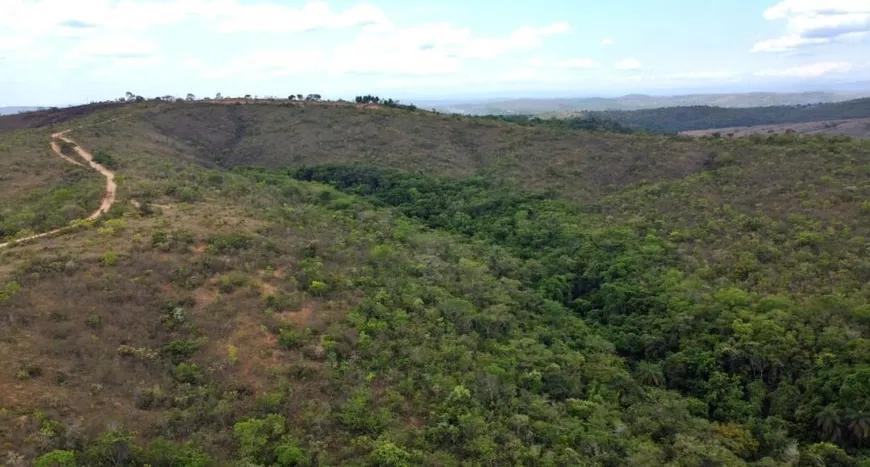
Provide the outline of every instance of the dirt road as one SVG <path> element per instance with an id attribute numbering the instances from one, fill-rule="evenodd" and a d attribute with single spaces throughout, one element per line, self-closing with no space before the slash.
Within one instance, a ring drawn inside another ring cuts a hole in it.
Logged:
<path id="1" fill-rule="evenodd" d="M 107 212 L 115 202 L 117 186 L 114 180 L 115 176 L 113 172 L 93 160 L 93 155 L 83 149 L 69 137 L 65 136 L 70 130 L 68 130 L 52 135 L 52 140 L 50 144 L 52 151 L 58 156 L 70 163 L 84 167 L 83 164 L 70 157 L 63 154 L 58 140 L 75 145 L 74 149 L 77 155 L 83 159 L 92 168 L 104 176 L 106 180 L 106 188 L 99 208 L 85 219 L 88 220 L 95 220 Z M 16 244 L 52 235 L 64 231 L 70 227 L 63 227 L 50 231 L 30 236 L 0 244 L 0 248 L 6 247 Z"/>

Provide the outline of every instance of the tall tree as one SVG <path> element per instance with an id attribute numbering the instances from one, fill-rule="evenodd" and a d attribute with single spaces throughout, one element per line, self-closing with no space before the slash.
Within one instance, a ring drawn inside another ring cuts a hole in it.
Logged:
<path id="1" fill-rule="evenodd" d="M 816 415 L 816 422 L 819 429 L 820 429 L 824 438 L 835 441 L 841 439 L 842 431 L 841 423 L 842 419 L 839 410 L 835 407 L 831 405 L 828 405 Z"/>

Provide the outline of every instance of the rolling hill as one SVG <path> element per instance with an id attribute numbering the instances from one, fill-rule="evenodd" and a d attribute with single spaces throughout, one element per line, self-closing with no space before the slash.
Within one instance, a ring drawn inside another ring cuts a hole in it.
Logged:
<path id="1" fill-rule="evenodd" d="M 10 463 L 45 465 L 647 465 L 859 465 L 870 457 L 870 285 L 870 142 L 843 137 L 784 135 L 728 140 L 586 130 L 364 105 L 304 102 L 216 103 L 139 102 L 0 117 L 0 162 L 3 178 L 0 243 L 71 223 L 70 229 L 0 249 L 0 402 L 0 444 Z M 69 129 L 68 137 L 113 171 L 119 188 L 112 208 L 96 221 L 81 222 L 103 195 L 101 175 L 63 160 L 50 150 L 50 135 Z"/>
<path id="2" fill-rule="evenodd" d="M 627 111 L 673 107 L 706 106 L 728 108 L 744 108 L 774 106 L 791 106 L 824 103 L 832 103 L 870 96 L 866 83 L 859 89 L 836 92 L 767 93 L 763 92 L 745 93 L 699 94 L 668 96 L 657 96 L 637 94 L 611 98 L 564 98 L 542 99 L 518 99 L 472 103 L 451 103 L 444 105 L 433 105 L 436 109 L 442 112 L 476 115 L 533 115 L 551 113 L 573 113 L 589 111 Z"/>
<path id="3" fill-rule="evenodd" d="M 841 102 L 810 105 L 790 105 L 749 108 L 730 108 L 706 106 L 678 107 L 625 111 L 588 112 L 583 115 L 595 118 L 612 120 L 630 128 L 659 132 L 676 132 L 716 128 L 803 123 L 853 119 L 870 118 L 870 97 Z"/>
<path id="4" fill-rule="evenodd" d="M 687 130 L 680 133 L 687 136 L 706 136 L 733 137 L 738 138 L 757 134 L 766 136 L 784 134 L 819 135 L 838 135 L 856 138 L 870 138 L 870 118 L 861 118 L 857 119 L 838 120 L 766 125 L 720 128 L 701 130 Z"/>

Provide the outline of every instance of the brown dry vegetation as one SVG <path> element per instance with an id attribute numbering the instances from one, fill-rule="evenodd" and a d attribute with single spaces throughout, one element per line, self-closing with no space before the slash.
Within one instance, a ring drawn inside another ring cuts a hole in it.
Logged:
<path id="1" fill-rule="evenodd" d="M 89 104 L 63 108 L 55 108 L 12 115 L 3 116 L 0 120 L 0 133 L 25 129 L 42 128 L 53 125 L 60 125 L 66 122 L 76 119 L 89 116 L 101 110 L 106 110 L 115 109 L 126 104 L 122 103 L 109 102 L 105 103 Z"/>
<path id="2" fill-rule="evenodd" d="M 717 134 L 722 137 L 731 138 L 738 138 L 756 134 L 767 136 L 768 135 L 794 134 L 803 135 L 832 135 L 847 136 L 855 138 L 870 138 L 870 119 L 855 119 L 785 124 L 748 126 L 685 131 L 679 133 L 686 136 L 701 137 Z"/>
<path id="3" fill-rule="evenodd" d="M 470 118 L 386 108 L 361 112 L 354 105 L 286 104 L 213 105 L 200 104 L 142 105 L 134 115 L 111 127 L 86 129 L 76 134 L 88 147 L 102 148 L 114 154 L 141 154 L 166 155 L 211 167 L 257 166 L 274 168 L 313 164 L 357 162 L 383 167 L 406 167 L 432 174 L 459 176 L 482 174 L 496 175 L 526 188 L 560 190 L 563 195 L 586 200 L 593 200 L 633 183 L 680 178 L 703 169 L 714 154 L 703 144 L 664 138 L 566 131 L 537 127 L 526 127 Z"/>

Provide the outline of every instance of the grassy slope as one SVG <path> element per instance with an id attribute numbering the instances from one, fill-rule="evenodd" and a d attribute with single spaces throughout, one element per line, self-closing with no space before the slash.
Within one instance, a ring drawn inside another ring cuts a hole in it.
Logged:
<path id="1" fill-rule="evenodd" d="M 698 399 L 687 399 L 645 383 L 638 398 L 639 366 L 624 330 L 581 305 L 577 310 L 615 345 L 593 335 L 577 317 L 553 309 L 548 285 L 527 282 L 544 268 L 562 268 L 559 251 L 542 266 L 497 234 L 482 244 L 463 235 L 461 216 L 440 225 L 451 233 L 434 233 L 388 208 L 272 172 L 266 178 L 202 169 L 206 166 L 261 165 L 271 167 L 358 161 L 457 177 L 480 173 L 498 176 L 529 189 L 555 189 L 587 206 L 562 218 L 558 238 L 595 238 L 596 229 L 629 227 L 630 237 L 652 234 L 664 240 L 677 259 L 652 260 L 685 270 L 687 281 L 792 297 L 798 303 L 833 292 L 852 302 L 844 309 L 858 309 L 867 298 L 868 168 L 870 148 L 864 143 L 789 139 L 687 142 L 657 138 L 560 132 L 390 110 L 361 112 L 353 108 L 284 108 L 276 106 L 138 106 L 117 122 L 80 129 L 72 135 L 84 146 L 109 153 L 118 162 L 119 204 L 106 225 L 0 253 L 0 284 L 6 284 L 0 356 L 14 368 L 0 376 L 2 445 L 28 457 L 57 448 L 74 449 L 115 422 L 138 431 L 143 439 L 187 435 L 219 460 L 239 449 L 235 422 L 276 412 L 288 418 L 289 443 L 304 447 L 307 457 L 331 464 L 395 455 L 409 463 L 449 464 L 456 459 L 573 463 L 579 446 L 585 461 L 605 465 L 630 457 L 636 465 L 701 461 L 706 455 L 733 466 L 758 458 L 756 448 L 784 463 L 789 439 L 815 427 L 814 413 L 792 415 L 784 427 L 768 421 L 734 425 L 727 414 L 711 422 L 699 418 Z M 864 335 L 848 317 L 818 314 L 847 345 L 860 349 Z M 514 231 L 532 241 L 552 228 L 537 223 L 538 235 L 518 218 Z M 545 390 L 512 377 L 544 369 Z M 675 380 L 674 387 L 703 401 L 708 393 Z M 704 353 L 690 342 L 673 349 L 674 355 Z M 461 436 L 431 430 L 441 422 L 461 428 Z M 180 356 L 177 349 L 199 338 L 199 350 Z M 659 239 L 639 249 L 656 259 Z M 612 425 L 626 423 L 628 437 L 615 436 Z M 750 443 L 749 430 L 775 430 Z M 606 232 L 595 248 L 615 248 Z M 465 403 L 459 385 L 471 389 L 474 400 Z M 613 252 L 594 261 L 616 261 L 624 253 Z M 42 142 L 35 138 L 23 146 L 36 151 Z M 230 247 L 233 234 L 251 239 Z M 188 361 L 198 364 L 199 376 L 191 368 L 175 364 Z M 640 329 L 659 329 L 661 322 L 648 322 Z M 469 418 L 455 419 L 457 403 Z M 553 353 L 554 339 L 568 345 Z M 700 298 L 709 291 L 686 289 Z M 499 455 L 498 445 L 515 446 Z M 388 440 L 404 448 L 393 452 Z"/>
<path id="2" fill-rule="evenodd" d="M 743 137 L 755 134 L 767 135 L 776 134 L 789 134 L 794 133 L 804 135 L 839 135 L 857 138 L 870 138 L 870 118 L 824 121 L 771 125 L 761 125 L 744 127 L 715 128 L 703 130 L 691 130 L 680 133 L 689 136 L 712 136 L 716 134 L 727 137 Z"/>
<path id="3" fill-rule="evenodd" d="M 0 182 L 3 188 L 0 192 L 0 243 L 29 232 L 38 233 L 67 225 L 72 220 L 85 217 L 97 208 L 104 188 L 103 177 L 88 168 L 74 166 L 56 156 L 49 147 L 49 139 L 44 131 L 25 130 L 0 134 Z"/>
<path id="4" fill-rule="evenodd" d="M 155 132 L 174 137 L 173 144 L 183 142 L 198 149 L 195 153 L 203 162 L 225 167 L 244 166 L 282 167 L 303 164 L 362 162 L 382 167 L 402 167 L 434 174 L 457 176 L 487 174 L 510 180 L 520 186 L 534 190 L 555 189 L 574 199 L 593 200 L 633 183 L 683 177 L 702 169 L 714 154 L 702 143 L 654 137 L 641 137 L 508 125 L 498 122 L 391 109 L 358 110 L 352 106 L 336 108 L 316 107 L 305 108 L 270 106 L 220 106 L 203 104 L 160 108 L 148 113 L 133 131 Z"/>

